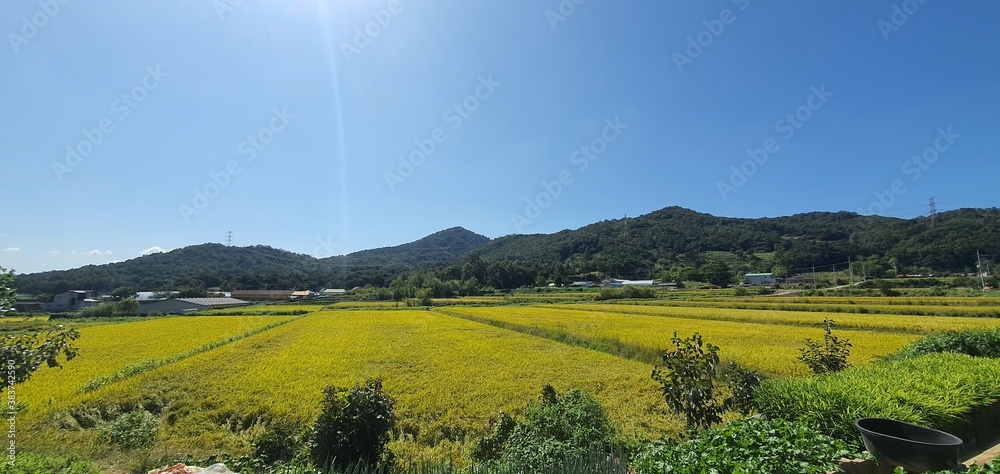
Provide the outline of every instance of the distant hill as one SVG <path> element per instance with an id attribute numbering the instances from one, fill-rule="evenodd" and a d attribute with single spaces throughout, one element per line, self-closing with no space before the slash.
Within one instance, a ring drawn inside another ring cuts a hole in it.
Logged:
<path id="1" fill-rule="evenodd" d="M 565 230 L 554 234 L 512 235 L 495 239 L 477 252 L 483 259 L 527 261 L 557 270 L 567 275 L 593 270 L 639 277 L 656 267 L 689 266 L 700 267 L 716 259 L 747 271 L 771 271 L 776 267 L 792 270 L 815 266 L 828 266 L 866 258 L 879 260 L 884 268 L 891 260 L 901 267 L 924 268 L 935 271 L 974 271 L 976 251 L 1000 257 L 1000 209 L 963 209 L 937 214 L 935 224 L 929 218 L 905 219 L 860 215 L 850 212 L 815 212 L 783 217 L 750 219 L 718 217 L 678 207 L 669 207 L 639 217 L 604 221 L 573 230 Z"/>
<path id="2" fill-rule="evenodd" d="M 430 235 L 413 242 L 396 246 L 361 251 L 342 256 L 328 257 L 320 261 L 339 266 L 375 265 L 396 266 L 421 266 L 438 263 L 445 263 L 456 260 L 471 251 L 486 245 L 491 239 L 460 227 L 454 227 Z"/>
<path id="3" fill-rule="evenodd" d="M 45 272 L 16 276 L 19 292 L 31 294 L 60 292 L 70 288 L 103 291 L 130 286 L 145 290 L 210 287 L 254 289 L 263 288 L 312 288 L 329 284 L 331 275 L 341 274 L 341 286 L 365 283 L 375 277 L 382 279 L 401 269 L 428 265 L 453 263 L 466 253 L 489 242 L 489 238 L 456 226 L 433 234 L 416 241 L 398 246 L 361 251 L 342 256 L 320 259 L 266 246 L 230 247 L 214 243 L 201 244 L 111 264 L 91 265 L 69 270 Z"/>
<path id="4" fill-rule="evenodd" d="M 814 266 L 823 272 L 851 260 L 859 263 L 866 274 L 880 276 L 895 270 L 918 273 L 975 271 L 977 249 L 989 261 L 1000 256 L 1000 211 L 996 209 L 963 209 L 937 214 L 935 223 L 929 218 L 904 219 L 860 215 L 850 212 L 815 212 L 782 217 L 749 219 L 718 217 L 678 207 L 668 207 L 642 216 L 598 222 L 581 228 L 549 234 L 511 235 L 492 240 L 459 227 L 444 230 L 410 243 L 321 259 L 264 246 L 228 247 L 217 244 L 203 244 L 117 263 L 17 276 L 16 281 L 22 293 L 53 293 L 73 287 L 106 291 L 126 285 L 148 290 L 217 286 L 242 289 L 349 287 L 369 284 L 383 287 L 401 276 L 409 278 L 416 273 L 444 281 L 459 281 L 505 289 L 598 272 L 626 278 L 698 279 L 710 274 L 773 271 L 782 274 L 805 273 Z"/>

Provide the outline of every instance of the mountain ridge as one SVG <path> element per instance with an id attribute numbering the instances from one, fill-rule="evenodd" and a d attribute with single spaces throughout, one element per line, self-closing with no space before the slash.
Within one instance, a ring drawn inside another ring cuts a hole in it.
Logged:
<path id="1" fill-rule="evenodd" d="M 793 272 L 805 266 L 837 265 L 850 259 L 868 261 L 879 275 L 892 266 L 943 271 L 968 271 L 977 250 L 990 257 L 1000 256 L 1000 212 L 996 208 L 962 209 L 937 214 L 935 223 L 926 217 L 910 219 L 821 211 L 776 217 L 754 218 L 719 217 L 671 205 L 638 217 L 605 220 L 548 234 L 513 234 L 492 239 L 460 227 L 449 228 L 408 243 L 320 259 L 267 246 L 229 247 L 213 243 L 201 244 L 115 263 L 16 276 L 17 285 L 26 293 L 50 293 L 71 287 L 106 290 L 120 286 L 133 286 L 145 289 L 165 289 L 171 287 L 229 287 L 252 288 L 386 286 L 396 278 L 419 271 L 436 272 L 440 279 L 469 280 L 496 287 L 519 286 L 597 271 L 613 275 L 642 274 L 667 278 L 689 276 L 709 265 L 723 264 L 734 271 L 766 271 Z"/>

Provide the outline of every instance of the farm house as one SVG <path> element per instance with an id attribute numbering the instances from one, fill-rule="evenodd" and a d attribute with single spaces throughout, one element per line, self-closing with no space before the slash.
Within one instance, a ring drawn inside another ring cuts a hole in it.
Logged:
<path id="1" fill-rule="evenodd" d="M 747 273 L 744 277 L 744 284 L 754 286 L 765 286 L 776 285 L 777 283 L 776 279 L 773 273 Z"/>

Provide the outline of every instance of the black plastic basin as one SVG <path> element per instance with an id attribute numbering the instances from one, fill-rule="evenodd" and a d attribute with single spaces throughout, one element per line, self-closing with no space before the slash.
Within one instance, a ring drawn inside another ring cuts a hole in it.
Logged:
<path id="1" fill-rule="evenodd" d="M 959 470 L 964 467 L 959 462 L 959 452 L 963 442 L 960 438 L 945 432 L 889 419 L 875 418 L 864 418 L 856 421 L 855 425 L 861 433 L 866 448 L 876 459 L 878 463 L 900 466 L 909 471 L 918 473 L 948 469 Z"/>

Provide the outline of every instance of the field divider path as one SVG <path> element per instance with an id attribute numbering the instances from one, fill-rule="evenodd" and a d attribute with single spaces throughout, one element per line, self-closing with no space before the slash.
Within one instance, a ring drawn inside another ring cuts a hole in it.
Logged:
<path id="1" fill-rule="evenodd" d="M 644 363 L 655 364 L 659 362 L 661 351 L 612 339 L 595 339 L 578 336 L 565 332 L 501 321 L 489 318 L 461 313 L 444 309 L 435 308 L 432 311 L 440 314 L 465 320 L 544 339 L 564 344 L 602 352 L 610 355 Z"/>
<path id="2" fill-rule="evenodd" d="M 261 333 L 305 317 L 313 313 L 308 313 L 303 315 L 295 316 L 259 327 L 222 339 L 206 343 L 198 347 L 191 349 L 163 358 L 146 359 L 125 366 L 109 374 L 101 375 L 93 378 L 81 385 L 78 391 L 82 393 L 87 393 L 95 391 L 107 385 L 121 381 L 135 376 L 194 356 Z"/>
<path id="3" fill-rule="evenodd" d="M 1000 308 L 988 308 L 978 305 L 959 306 L 955 305 L 905 305 L 881 303 L 877 305 L 787 302 L 762 301 L 758 300 L 740 301 L 688 300 L 631 300 L 617 303 L 623 305 L 665 307 L 689 307 L 731 309 L 821 312 L 855 314 L 876 314 L 899 315 L 953 317 L 1000 318 Z"/>
<path id="4" fill-rule="evenodd" d="M 688 306 L 657 305 L 651 304 L 616 304 L 599 306 L 586 304 L 565 304 L 545 307 L 559 311 L 614 312 L 618 313 L 692 320 L 732 322 L 802 327 L 821 327 L 823 321 L 799 320 L 794 318 L 795 312 L 790 311 Z M 902 326 L 915 322 L 914 318 L 927 318 L 924 322 L 931 323 L 938 322 L 935 318 L 951 319 L 958 324 L 971 319 L 975 324 L 974 328 L 990 328 L 1000 326 L 1000 322 L 992 322 L 994 318 L 970 318 L 962 319 L 951 316 L 915 316 L 892 314 L 880 315 L 889 318 L 909 318 L 891 327 L 888 320 L 882 320 L 875 323 L 871 316 L 867 317 L 856 313 L 843 313 L 847 319 L 841 318 L 836 320 L 835 328 L 884 333 L 914 335 L 925 335 L 932 332 L 949 329 L 965 329 L 964 324 L 953 327 L 931 328 L 914 327 L 910 328 Z M 737 312 L 742 316 L 735 316 L 713 313 L 708 315 L 706 310 L 714 309 Z M 753 312 L 773 311 L 774 315 L 763 317 Z M 810 317 L 819 316 L 813 311 L 802 311 Z M 658 308 L 664 312 L 650 311 Z M 675 310 L 679 312 L 672 312 L 668 310 Z"/>

